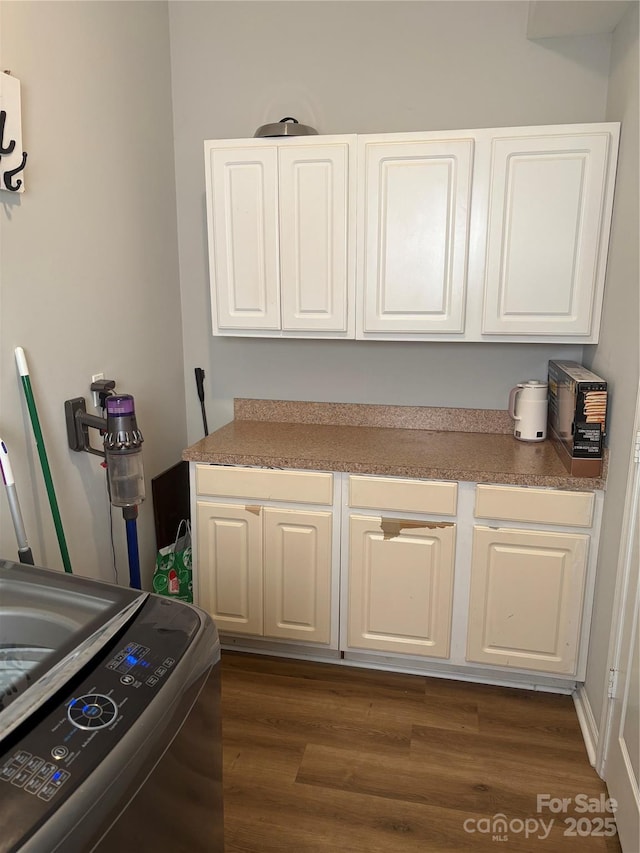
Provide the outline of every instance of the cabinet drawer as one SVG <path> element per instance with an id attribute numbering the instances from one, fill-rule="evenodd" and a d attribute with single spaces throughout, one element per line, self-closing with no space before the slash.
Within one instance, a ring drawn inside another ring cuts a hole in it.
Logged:
<path id="1" fill-rule="evenodd" d="M 590 527 L 592 523 L 595 496 L 593 492 L 574 492 L 502 486 L 478 485 L 476 492 L 475 517 L 567 526 Z"/>
<path id="2" fill-rule="evenodd" d="M 288 471 L 266 469 L 196 465 L 196 489 L 197 495 L 254 499 L 300 503 L 331 505 L 333 501 L 333 474 L 324 472 Z"/>
<path id="3" fill-rule="evenodd" d="M 363 476 L 349 476 L 349 506 L 354 507 L 429 514 L 455 515 L 457 499 L 457 483 L 387 478 L 382 479 Z"/>

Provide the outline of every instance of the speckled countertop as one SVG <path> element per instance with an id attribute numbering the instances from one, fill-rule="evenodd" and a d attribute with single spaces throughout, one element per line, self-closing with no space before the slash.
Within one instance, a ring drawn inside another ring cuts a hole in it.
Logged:
<path id="1" fill-rule="evenodd" d="M 489 410 L 452 409 L 274 401 L 235 400 L 233 421 L 185 450 L 182 459 L 195 462 L 363 473 L 421 478 L 553 487 L 573 490 L 605 488 L 606 470 L 600 478 L 582 478 L 569 475 L 550 441 L 528 443 L 515 440 L 508 412 Z"/>

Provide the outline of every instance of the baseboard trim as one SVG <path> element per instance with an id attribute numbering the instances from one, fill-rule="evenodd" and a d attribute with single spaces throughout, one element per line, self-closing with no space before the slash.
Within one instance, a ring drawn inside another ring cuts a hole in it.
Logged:
<path id="1" fill-rule="evenodd" d="M 597 771 L 596 764 L 597 749 L 599 737 L 597 723 L 590 704 L 584 685 L 580 685 L 572 694 L 579 723 L 590 763 Z"/>

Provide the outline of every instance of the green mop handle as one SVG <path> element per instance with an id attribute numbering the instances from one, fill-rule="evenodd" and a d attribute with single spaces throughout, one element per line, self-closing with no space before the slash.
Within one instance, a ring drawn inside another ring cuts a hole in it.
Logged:
<path id="1" fill-rule="evenodd" d="M 16 360 L 21 377 L 24 393 L 28 408 L 44 478 L 53 519 L 57 535 L 59 547 L 65 572 L 72 573 L 70 560 L 55 492 L 34 397 L 31 386 L 29 372 L 25 355 L 22 347 L 16 347 L 15 352 Z"/>

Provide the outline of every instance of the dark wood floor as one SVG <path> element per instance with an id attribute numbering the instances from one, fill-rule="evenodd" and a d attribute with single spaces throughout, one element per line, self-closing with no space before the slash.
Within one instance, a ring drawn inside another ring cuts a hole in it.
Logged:
<path id="1" fill-rule="evenodd" d="M 223 720 L 226 853 L 428 853 L 432 851 L 522 851 L 526 853 L 621 851 L 616 837 L 605 837 L 607 812 L 575 812 L 574 797 L 587 794 L 591 805 L 607 789 L 589 764 L 571 697 L 362 669 L 223 652 Z M 567 813 L 537 812 L 537 794 L 572 799 Z M 506 819 L 506 831 L 496 814 Z"/>

